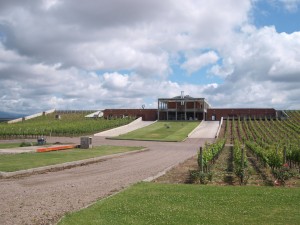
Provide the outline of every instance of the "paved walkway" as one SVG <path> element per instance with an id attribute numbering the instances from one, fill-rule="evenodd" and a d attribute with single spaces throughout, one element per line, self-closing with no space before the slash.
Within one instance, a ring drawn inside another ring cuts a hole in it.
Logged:
<path id="1" fill-rule="evenodd" d="M 14 154 L 23 153 L 36 152 L 36 149 L 41 148 L 41 146 L 31 146 L 27 147 L 20 147 L 12 148 L 4 149 L 0 149 L 0 154 Z"/>
<path id="2" fill-rule="evenodd" d="M 189 135 L 189 138 L 215 138 L 215 136 L 217 132 L 219 125 L 219 121 L 202 121 L 198 127 Z"/>
<path id="3" fill-rule="evenodd" d="M 52 148 L 59 147 L 70 146 L 68 145 L 40 145 L 38 146 L 19 147 L 3 149 L 0 149 L 0 154 L 17 154 L 24 153 L 37 152 L 37 149 L 46 148 Z"/>
<path id="4" fill-rule="evenodd" d="M 109 130 L 94 134 L 94 136 L 112 137 L 127 133 L 135 130 L 138 129 L 148 126 L 156 122 L 157 121 L 142 121 L 142 118 L 140 117 L 129 124 L 119 127 Z"/>
<path id="5" fill-rule="evenodd" d="M 59 218 L 67 212 L 78 210 L 98 200 L 114 193 L 132 184 L 150 177 L 195 155 L 200 146 L 207 141 L 212 141 L 212 139 L 188 139 L 184 142 L 174 143 L 140 141 L 108 140 L 103 137 L 93 137 L 93 145 L 145 146 L 149 148 L 149 151 L 126 155 L 110 159 L 97 163 L 89 165 L 60 171 L 34 175 L 22 178 L 6 179 L 0 180 L 0 224 L 6 225 L 31 224 L 53 224 L 57 222 Z M 51 137 L 52 141 L 79 143 L 79 138 L 57 138 Z"/>

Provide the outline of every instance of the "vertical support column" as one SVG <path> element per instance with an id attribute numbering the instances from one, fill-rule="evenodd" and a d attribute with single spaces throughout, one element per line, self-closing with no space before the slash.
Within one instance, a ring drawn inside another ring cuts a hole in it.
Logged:
<path id="1" fill-rule="evenodd" d="M 206 107 L 205 102 L 203 99 L 201 104 L 200 102 L 201 105 L 202 103 L 203 116 L 202 114 L 203 120 L 204 122 L 206 120 L 205 115 L 205 111 Z"/>
<path id="2" fill-rule="evenodd" d="M 177 105 L 178 105 L 176 101 L 175 100 L 176 108 L 176 120 L 177 122 L 178 110 Z"/>
<path id="3" fill-rule="evenodd" d="M 167 116 L 167 120 L 169 120 L 169 115 L 168 102 L 166 102 L 165 105 Z"/>
<path id="4" fill-rule="evenodd" d="M 187 107 L 186 103 L 188 102 L 184 101 L 185 110 L 184 111 L 184 116 L 185 120 L 187 120 L 186 109 L 186 105 Z"/>
<path id="5" fill-rule="evenodd" d="M 196 102 L 194 100 L 194 119 L 195 121 L 196 113 L 196 103 L 195 105 Z"/>
<path id="6" fill-rule="evenodd" d="M 160 109 L 160 103 L 158 99 L 158 117 L 157 117 L 159 121 L 160 117 L 159 119 Z"/>

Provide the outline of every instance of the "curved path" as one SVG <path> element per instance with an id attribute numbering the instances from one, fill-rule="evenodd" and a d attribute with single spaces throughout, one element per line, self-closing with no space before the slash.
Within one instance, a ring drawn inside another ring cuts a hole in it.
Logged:
<path id="1" fill-rule="evenodd" d="M 130 146 L 144 146 L 149 148 L 149 151 L 117 157 L 101 162 L 89 165 L 56 172 L 52 172 L 16 179 L 4 179 L 0 180 L 0 224 L 6 225 L 29 224 L 52 224 L 57 222 L 61 216 L 68 212 L 74 211 L 87 206 L 97 200 L 114 193 L 132 184 L 147 178 L 153 176 L 171 166 L 174 166 L 196 154 L 198 147 L 211 139 L 189 139 L 184 142 L 178 143 L 150 142 L 108 140 L 102 137 L 93 137 L 93 145 L 100 145 L 104 144 Z M 52 138 L 52 141 L 69 142 L 79 143 L 79 138 Z"/>
<path id="2" fill-rule="evenodd" d="M 94 134 L 94 136 L 99 136 L 110 137 L 119 136 L 119 135 L 127 133 L 135 130 L 138 129 L 148 126 L 156 122 L 157 121 L 143 121 L 141 117 L 126 125 L 112 129 L 98 133 Z"/>
<path id="3" fill-rule="evenodd" d="M 217 132 L 219 127 L 219 121 L 202 121 L 194 130 L 190 135 L 189 133 L 189 138 L 215 138 Z"/>

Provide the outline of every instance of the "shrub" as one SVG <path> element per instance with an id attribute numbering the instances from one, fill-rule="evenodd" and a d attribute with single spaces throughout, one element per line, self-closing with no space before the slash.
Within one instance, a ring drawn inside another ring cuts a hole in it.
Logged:
<path id="1" fill-rule="evenodd" d="M 33 144 L 29 142 L 22 142 L 20 145 L 20 147 L 24 147 L 33 146 Z"/>

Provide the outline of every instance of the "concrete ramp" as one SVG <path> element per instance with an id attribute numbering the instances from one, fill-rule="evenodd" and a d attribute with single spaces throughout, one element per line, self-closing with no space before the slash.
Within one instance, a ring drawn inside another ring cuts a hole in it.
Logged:
<path id="1" fill-rule="evenodd" d="M 110 137 L 119 136 L 119 135 L 127 133 L 135 130 L 138 129 L 148 126 L 156 122 L 157 121 L 142 121 L 142 119 L 141 117 L 137 119 L 129 124 L 119 127 L 109 130 L 94 134 L 94 136 L 99 136 Z"/>
<path id="2" fill-rule="evenodd" d="M 218 130 L 219 125 L 219 121 L 202 121 L 199 126 L 198 126 L 190 133 L 188 137 L 191 138 L 215 138 L 215 136 Z"/>
<path id="3" fill-rule="evenodd" d="M 88 118 L 103 117 L 103 113 L 102 110 L 98 110 L 100 111 L 97 111 L 85 116 L 87 118 Z"/>
<path id="4" fill-rule="evenodd" d="M 35 118 L 40 116 L 45 115 L 52 113 L 56 112 L 55 111 L 55 109 L 52 109 L 50 110 L 38 113 L 28 116 L 22 117 L 24 118 L 19 118 L 12 120 L 11 120 L 6 123 L 12 124 L 10 123 L 15 123 L 20 122 L 24 120 L 27 120 Z"/>

